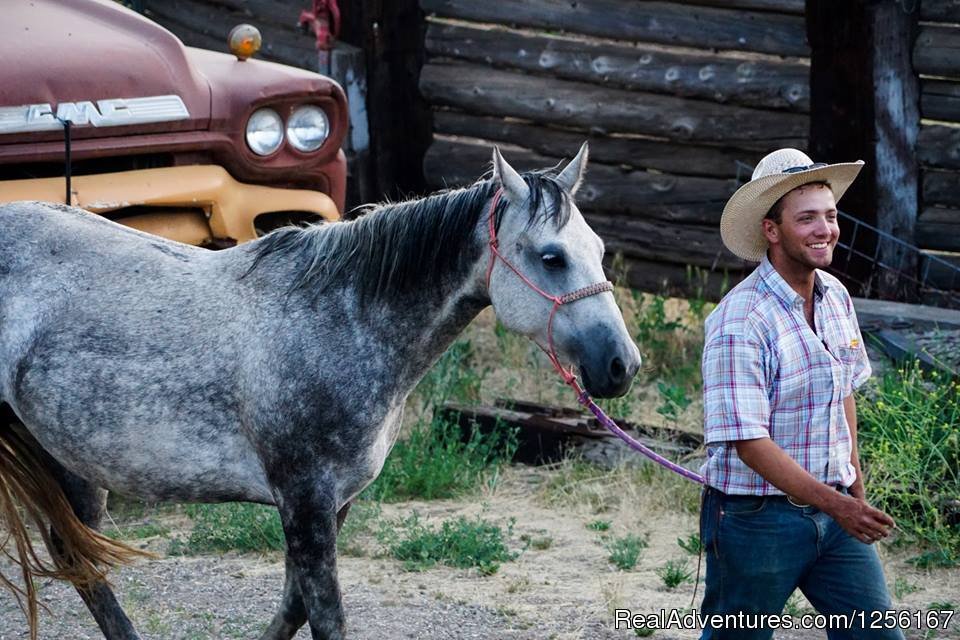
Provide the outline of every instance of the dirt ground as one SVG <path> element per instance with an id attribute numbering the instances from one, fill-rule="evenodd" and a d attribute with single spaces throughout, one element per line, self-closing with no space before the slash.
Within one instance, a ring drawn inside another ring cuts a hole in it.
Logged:
<path id="1" fill-rule="evenodd" d="M 609 562 L 599 534 L 585 526 L 598 518 L 594 507 L 570 505 L 564 508 L 544 506 L 543 487 L 548 471 L 516 466 L 507 469 L 498 487 L 473 500 L 417 502 L 384 505 L 380 518 L 391 519 L 417 511 L 427 521 L 477 514 L 505 527 L 512 517 L 515 521 L 509 543 L 513 550 L 524 549 L 523 536 L 548 542 L 528 547 L 491 577 L 473 571 L 440 567 L 421 572 L 406 572 L 401 564 L 372 550 L 362 557 L 342 556 L 339 567 L 351 636 L 356 640 L 391 638 L 537 639 L 605 639 L 637 637 L 632 630 L 614 628 L 614 610 L 622 607 L 638 614 L 691 607 L 694 587 L 691 583 L 668 591 L 655 571 L 667 561 L 685 556 L 675 540 L 696 530 L 695 516 L 663 510 L 663 496 L 646 495 L 633 487 L 612 488 L 625 496 L 615 508 L 599 516 L 612 522 L 611 534 L 639 530 L 649 533 L 649 542 L 635 571 L 619 571 Z M 196 557 L 168 556 L 121 569 L 113 578 L 119 597 L 145 639 L 257 638 L 279 602 L 284 567 L 280 554 L 254 555 L 228 554 Z M 917 571 L 905 562 L 906 556 L 881 548 L 890 585 L 901 585 L 895 607 L 924 610 L 960 603 L 960 570 Z M 78 639 L 102 637 L 76 594 L 63 583 L 43 582 L 40 597 L 47 609 L 42 615 L 41 639 Z M 24 621 L 12 598 L 5 594 L 0 595 L 0 640 L 27 637 Z M 189 521 L 174 511 L 159 517 L 175 536 L 183 534 Z M 935 635 L 908 630 L 908 638 L 960 638 L 960 622 L 954 620 L 949 632 Z M 660 630 L 653 637 L 672 640 L 697 638 L 695 630 Z M 822 632 L 789 632 L 775 636 L 789 640 L 825 637 Z M 164 554 L 170 535 L 141 543 Z M 693 605 L 699 606 L 702 584 Z M 310 638 L 305 630 L 296 638 Z"/>

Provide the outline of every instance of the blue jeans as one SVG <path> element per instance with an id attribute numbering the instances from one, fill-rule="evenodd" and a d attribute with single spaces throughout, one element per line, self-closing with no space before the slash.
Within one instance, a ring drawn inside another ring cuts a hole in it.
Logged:
<path id="1" fill-rule="evenodd" d="M 871 619 L 869 612 L 888 610 L 892 607 L 876 549 L 850 536 L 828 515 L 813 507 L 797 507 L 783 497 L 728 496 L 712 488 L 706 488 L 701 513 L 701 533 L 707 560 L 704 598 L 701 607 L 701 614 L 735 614 L 740 611 L 751 614 L 780 614 L 793 591 L 798 587 L 819 613 L 824 615 L 868 612 L 863 618 L 869 627 Z M 865 638 L 903 640 L 902 631 L 858 627 L 860 618 L 854 618 L 858 624 L 848 630 L 827 630 L 827 637 L 832 640 Z M 770 628 L 748 629 L 706 627 L 700 640 L 729 638 L 738 640 L 769 639 L 774 631 Z"/>

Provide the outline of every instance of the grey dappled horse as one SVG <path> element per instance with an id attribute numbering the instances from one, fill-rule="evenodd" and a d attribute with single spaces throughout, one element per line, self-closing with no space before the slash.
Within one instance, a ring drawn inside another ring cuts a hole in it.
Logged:
<path id="1" fill-rule="evenodd" d="M 38 203 L 16 203 L 0 208 L 0 398 L 27 429 L 0 426 L 6 464 L 0 470 L 20 499 L 38 501 L 53 530 L 47 542 L 60 565 L 125 561 L 123 547 L 95 548 L 102 539 L 85 527 L 71 533 L 71 509 L 87 527 L 98 528 L 107 488 L 157 501 L 250 501 L 278 506 L 287 542 L 286 577 L 282 605 L 262 638 L 290 638 L 307 621 L 315 639 L 343 639 L 345 626 L 336 569 L 335 536 L 351 499 L 377 477 L 399 431 L 405 399 L 434 362 L 477 314 L 491 303 L 504 326 L 544 344 L 551 305 L 498 260 L 486 284 L 490 253 L 487 219 L 496 190 L 503 187 L 495 215 L 500 252 L 544 291 L 559 294 L 605 280 L 601 264 L 603 245 L 572 202 L 586 164 L 586 144 L 564 171 L 519 174 L 494 150 L 494 178 L 420 200 L 381 206 L 355 221 L 280 230 L 235 249 L 213 252 L 146 235 L 77 209 Z M 603 398 L 624 393 L 641 360 L 611 293 L 607 291 L 559 307 L 553 322 L 553 339 L 562 360 L 576 364 L 588 391 Z M 108 639 L 138 637 L 101 573 L 64 570 L 63 576 L 72 579 Z M 46 504 L 30 484 L 43 475 L 61 486 L 68 502 Z"/>

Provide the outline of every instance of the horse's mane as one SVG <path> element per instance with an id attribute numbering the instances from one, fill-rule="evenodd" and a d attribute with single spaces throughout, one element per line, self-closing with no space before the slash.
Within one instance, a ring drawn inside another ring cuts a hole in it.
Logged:
<path id="1" fill-rule="evenodd" d="M 298 272 L 290 287 L 290 292 L 302 288 L 318 294 L 334 283 L 352 280 L 362 302 L 389 292 L 406 292 L 428 275 L 448 273 L 474 258 L 468 255 L 468 243 L 481 215 L 487 215 L 487 205 L 496 190 L 492 179 L 482 179 L 470 187 L 439 192 L 421 199 L 372 206 L 357 219 L 343 222 L 281 228 L 248 245 L 248 250 L 255 254 L 246 276 L 272 256 L 284 255 L 298 265 Z M 553 169 L 522 174 L 530 192 L 528 226 L 551 221 L 561 229 L 570 218 L 570 196 L 557 181 Z M 507 203 L 501 199 L 494 216 L 497 229 Z"/>

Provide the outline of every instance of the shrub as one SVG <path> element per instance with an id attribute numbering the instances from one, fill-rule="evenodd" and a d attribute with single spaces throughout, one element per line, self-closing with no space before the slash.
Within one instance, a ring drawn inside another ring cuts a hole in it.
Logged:
<path id="1" fill-rule="evenodd" d="M 859 442 L 869 501 L 893 517 L 905 538 L 902 542 L 914 543 L 929 550 L 917 560 L 924 565 L 953 565 L 960 561 L 960 419 L 960 385 L 937 373 L 925 373 L 916 363 L 884 376 L 864 389 L 858 404 Z"/>

